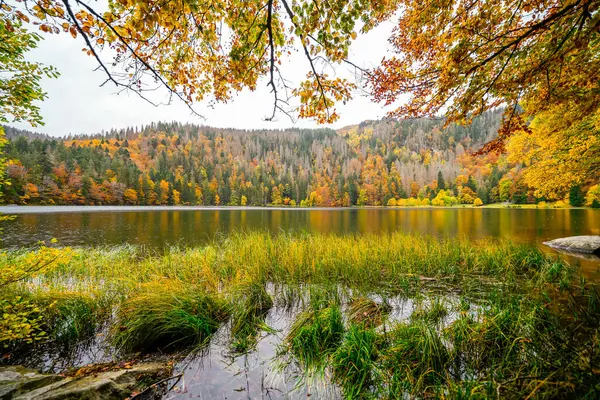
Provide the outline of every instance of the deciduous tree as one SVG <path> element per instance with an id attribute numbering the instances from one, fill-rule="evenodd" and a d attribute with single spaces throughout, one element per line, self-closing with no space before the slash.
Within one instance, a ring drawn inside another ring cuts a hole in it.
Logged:
<path id="1" fill-rule="evenodd" d="M 169 91 L 169 99 L 178 98 L 193 110 L 192 103 L 207 99 L 226 103 L 238 92 L 246 89 L 254 90 L 264 77 L 273 95 L 273 106 L 266 119 L 273 119 L 278 112 L 303 118 L 314 118 L 320 122 L 332 122 L 339 118 L 334 105 L 350 98 L 355 83 L 334 75 L 331 66 L 344 64 L 354 66 L 348 59 L 349 44 L 357 37 L 357 21 L 362 20 L 361 31 L 366 32 L 395 12 L 397 1 L 349 1 L 315 2 L 284 0 L 261 0 L 239 1 L 215 0 L 207 2 L 183 1 L 109 0 L 106 11 L 100 9 L 94 0 L 8 0 L 1 3 L 0 16 L 4 22 L 10 20 L 33 24 L 46 33 L 65 32 L 80 40 L 87 54 L 94 58 L 108 83 L 120 89 L 129 89 L 146 99 L 149 92 L 161 86 Z M 305 59 L 305 80 L 292 87 L 282 68 L 283 63 L 297 49 Z M 22 31 L 17 36 L 26 37 Z"/>

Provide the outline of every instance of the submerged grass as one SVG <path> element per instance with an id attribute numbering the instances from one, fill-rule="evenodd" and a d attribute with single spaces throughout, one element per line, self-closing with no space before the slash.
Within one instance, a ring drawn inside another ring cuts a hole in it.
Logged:
<path id="1" fill-rule="evenodd" d="M 462 398 L 600 398 L 600 298 L 597 284 L 575 279 L 575 271 L 568 265 L 541 253 L 534 248 L 505 241 L 471 241 L 402 234 L 345 236 L 319 234 L 279 235 L 251 232 L 232 235 L 220 242 L 197 248 L 169 250 L 163 254 L 153 254 L 135 247 L 76 249 L 71 259 L 31 280 L 0 289 L 0 297 L 20 295 L 46 311 L 50 340 L 69 343 L 91 334 L 101 323 L 110 323 L 110 341 L 124 352 L 137 351 L 172 350 L 204 344 L 221 325 L 231 323 L 231 346 L 235 352 L 251 351 L 265 325 L 265 316 L 274 304 L 301 310 L 284 342 L 296 361 L 307 370 L 332 376 L 348 398 L 372 397 L 395 398 L 418 397 Z M 370 298 L 408 297 L 416 306 L 411 316 L 394 324 L 387 304 Z M 0 254 L 0 269 L 15 258 Z M 459 304 L 446 301 L 450 292 Z"/>
<path id="2" fill-rule="evenodd" d="M 379 326 L 383 323 L 386 316 L 391 310 L 391 306 L 385 302 L 380 304 L 379 304 L 373 300 L 366 297 L 360 297 L 351 301 L 348 307 L 348 318 L 353 323 L 366 326 L 372 328 Z"/>
<path id="3" fill-rule="evenodd" d="M 255 346 L 260 328 L 265 328 L 265 317 L 269 310 L 273 305 L 273 301 L 271 297 L 267 292 L 264 283 L 250 282 L 246 282 L 236 286 L 231 292 L 232 315 L 231 330 L 232 341 L 231 346 L 235 352 L 245 352 Z"/>

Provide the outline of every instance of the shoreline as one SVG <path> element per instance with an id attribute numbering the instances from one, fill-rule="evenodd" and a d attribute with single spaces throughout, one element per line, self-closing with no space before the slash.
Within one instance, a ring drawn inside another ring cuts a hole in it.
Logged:
<path id="1" fill-rule="evenodd" d="M 407 206 L 403 207 L 373 206 L 327 207 L 272 206 L 221 206 L 177 205 L 0 205 L 0 214 L 32 214 L 55 213 L 100 212 L 132 212 L 155 211 L 264 211 L 268 210 L 279 211 L 336 211 L 359 210 L 387 210 L 442 209 L 508 209 L 571 210 L 582 210 L 593 209 L 589 207 L 538 207 L 534 204 L 517 205 L 498 203 L 493 203 L 477 207 L 470 204 L 447 206 Z"/>

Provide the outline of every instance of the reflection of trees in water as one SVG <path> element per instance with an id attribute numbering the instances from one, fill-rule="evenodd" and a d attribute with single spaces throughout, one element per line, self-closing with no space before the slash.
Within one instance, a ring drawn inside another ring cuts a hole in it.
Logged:
<path id="1" fill-rule="evenodd" d="M 104 245 L 128 243 L 144 245 L 157 248 L 175 244 L 194 245 L 205 243 L 219 235 L 242 230 L 268 230 L 274 233 L 285 231 L 309 231 L 338 233 L 365 232 L 384 233 L 396 231 L 414 232 L 439 236 L 454 236 L 475 238 L 496 237 L 537 244 L 545 240 L 566 236 L 586 234 L 600 235 L 600 211 L 588 209 L 573 210 L 563 209 L 456 209 L 425 208 L 404 209 L 295 210 L 245 210 L 241 209 L 225 210 L 158 211 L 25 214 L 17 215 L 16 220 L 6 223 L 3 246 L 13 247 L 55 237 L 64 245 Z"/>

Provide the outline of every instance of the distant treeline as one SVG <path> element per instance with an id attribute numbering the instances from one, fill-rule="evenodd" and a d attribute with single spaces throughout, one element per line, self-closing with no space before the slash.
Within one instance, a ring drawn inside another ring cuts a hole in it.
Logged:
<path id="1" fill-rule="evenodd" d="M 94 135 L 56 138 L 5 127 L 9 142 L 5 149 L 8 160 L 7 172 L 12 184 L 4 187 L 4 202 L 20 204 L 115 204 L 286 205 L 327 206 L 378 205 L 404 204 L 453 203 L 474 203 L 478 197 L 483 203 L 511 200 L 518 203 L 537 200 L 519 181 L 513 170 L 501 166 L 496 155 L 474 157 L 469 154 L 495 137 L 503 111 L 486 112 L 468 126 L 443 127 L 443 120 L 435 119 L 369 121 L 337 131 L 326 129 L 311 130 L 253 131 L 214 128 L 178 123 L 154 123 L 138 129 L 131 128 Z"/>

